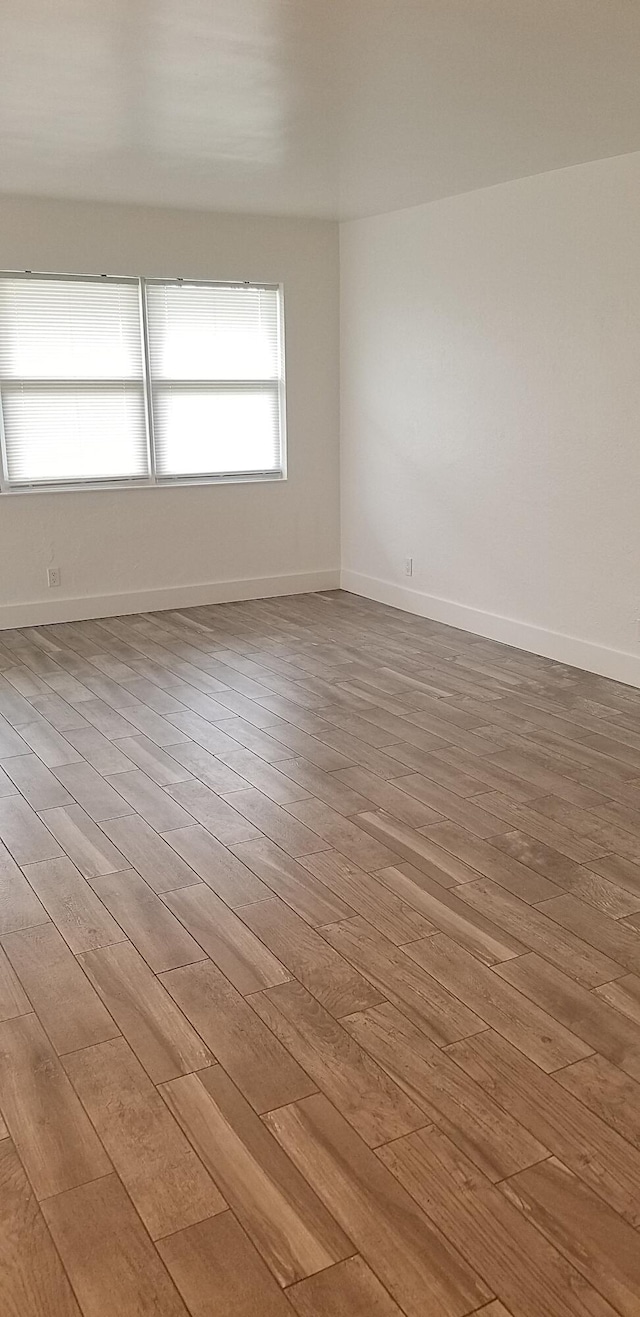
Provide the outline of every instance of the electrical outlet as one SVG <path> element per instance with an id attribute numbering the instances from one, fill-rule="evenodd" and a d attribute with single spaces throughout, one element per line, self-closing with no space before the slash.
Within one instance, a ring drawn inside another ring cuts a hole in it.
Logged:
<path id="1" fill-rule="evenodd" d="M 59 587 L 61 582 L 61 575 L 59 567 L 49 567 L 47 571 L 47 582 L 49 588 Z"/>
<path id="2" fill-rule="evenodd" d="M 404 570 L 406 576 L 411 577 L 413 574 L 413 559 L 410 557 L 406 557 L 405 562 Z"/>

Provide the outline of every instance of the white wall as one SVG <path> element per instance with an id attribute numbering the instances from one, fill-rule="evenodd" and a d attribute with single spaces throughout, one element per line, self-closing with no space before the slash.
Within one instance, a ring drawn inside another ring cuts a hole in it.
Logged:
<path id="1" fill-rule="evenodd" d="M 0 198 L 0 269 L 256 280 L 284 283 L 287 359 L 288 477 L 287 482 L 44 494 L 13 494 L 0 497 L 0 627 L 130 610 L 175 606 L 337 584 L 339 567 L 338 338 L 338 228 L 332 222 L 235 216 L 95 204 Z M 62 586 L 48 592 L 45 569 L 52 562 L 61 568 Z"/>
<path id="2" fill-rule="evenodd" d="M 344 224 L 341 230 L 342 296 L 342 468 L 343 582 L 345 588 L 640 685 L 640 159 L 636 154 L 528 178 L 412 209 Z M 403 575 L 406 556 L 415 560 L 412 580 Z"/>

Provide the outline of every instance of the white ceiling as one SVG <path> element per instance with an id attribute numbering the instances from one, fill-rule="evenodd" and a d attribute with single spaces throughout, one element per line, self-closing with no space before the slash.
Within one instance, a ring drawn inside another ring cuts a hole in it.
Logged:
<path id="1" fill-rule="evenodd" d="M 381 212 L 545 170 L 640 149 L 640 0 L 2 0 L 0 7 L 0 191 L 283 214 L 349 216 Z"/>

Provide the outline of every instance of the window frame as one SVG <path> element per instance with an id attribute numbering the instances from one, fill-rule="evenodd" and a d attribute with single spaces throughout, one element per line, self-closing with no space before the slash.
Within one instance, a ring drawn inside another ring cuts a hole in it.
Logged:
<path id="1" fill-rule="evenodd" d="M 144 476 L 117 480 L 110 478 L 89 480 L 56 481 L 16 484 L 9 481 L 2 398 L 2 381 L 0 377 L 0 497 L 33 494 L 65 493 L 79 491 L 105 491 L 246 483 L 279 483 L 287 480 L 287 428 L 285 316 L 283 283 L 257 281 L 197 279 L 184 277 L 96 275 L 57 273 L 26 270 L 1 270 L 0 277 L 26 278 L 105 283 L 109 282 L 137 284 L 139 294 L 143 398 L 149 474 Z M 148 284 L 236 288 L 253 288 L 275 291 L 277 295 L 278 337 L 280 352 L 280 374 L 276 384 L 280 438 L 281 464 L 277 471 L 158 476 L 156 471 L 153 406 L 153 383 L 151 370 L 146 291 Z"/>

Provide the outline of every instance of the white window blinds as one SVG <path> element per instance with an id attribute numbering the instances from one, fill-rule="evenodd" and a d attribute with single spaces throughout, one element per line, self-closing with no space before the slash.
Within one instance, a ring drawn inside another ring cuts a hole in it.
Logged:
<path id="1" fill-rule="evenodd" d="M 79 486 L 99 484 L 282 476 L 284 461 L 284 361 L 280 288 L 275 286 L 24 274 L 0 274 L 0 395 L 1 483 L 3 488 Z"/>
<path id="2" fill-rule="evenodd" d="M 158 479 L 220 475 L 278 474 L 282 469 L 283 362 L 279 289 L 272 287 L 242 286 L 151 281 L 146 284 L 146 295 L 156 474 Z"/>
<path id="3" fill-rule="evenodd" d="M 1 275 L 0 280 L 0 394 L 2 409 L 5 480 L 9 486 L 128 480 L 147 477 L 149 470 L 140 308 L 139 280 L 55 277 L 28 275 Z"/>

